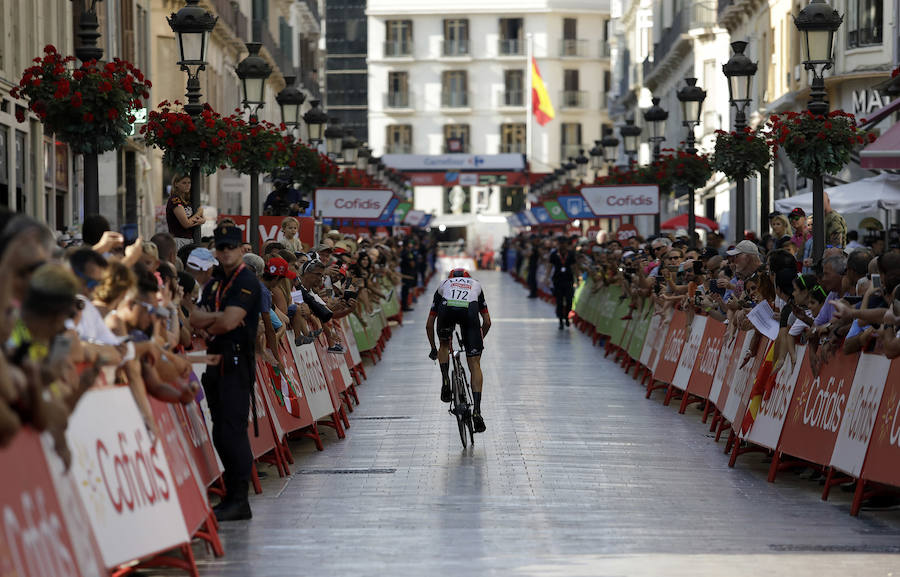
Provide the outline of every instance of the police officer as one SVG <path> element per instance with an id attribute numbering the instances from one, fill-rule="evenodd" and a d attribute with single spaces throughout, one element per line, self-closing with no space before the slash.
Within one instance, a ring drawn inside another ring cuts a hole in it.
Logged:
<path id="1" fill-rule="evenodd" d="M 214 232 L 216 257 L 219 262 L 204 290 L 200 306 L 190 314 L 191 325 L 207 334 L 208 353 L 222 355 L 219 364 L 209 366 L 202 379 L 212 419 L 214 444 L 223 463 L 226 497 L 214 509 L 217 519 L 221 521 L 250 519 L 252 515 L 248 500 L 248 492 L 253 460 L 248 433 L 248 416 L 254 388 L 255 370 L 255 346 L 261 299 L 261 289 L 255 273 L 242 262 L 241 231 L 234 226 L 220 225 Z"/>
<path id="2" fill-rule="evenodd" d="M 568 316 L 572 306 L 572 300 L 574 296 L 574 283 L 576 276 L 576 258 L 574 253 L 571 249 L 571 238 L 563 236 L 558 239 L 558 247 L 551 252 L 550 260 L 553 288 L 553 295 L 556 299 L 556 312 L 559 322 L 559 330 L 570 324 Z"/>

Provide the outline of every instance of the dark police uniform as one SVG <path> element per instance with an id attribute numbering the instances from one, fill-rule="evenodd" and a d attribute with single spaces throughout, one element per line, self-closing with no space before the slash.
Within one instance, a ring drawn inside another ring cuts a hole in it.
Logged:
<path id="1" fill-rule="evenodd" d="M 561 320 L 567 319 L 572 306 L 572 300 L 574 296 L 574 267 L 576 263 L 575 255 L 573 251 L 567 249 L 565 255 L 556 249 L 551 252 L 550 259 L 550 263 L 552 267 L 553 296 L 556 298 L 556 310 L 557 318 Z"/>
<path id="2" fill-rule="evenodd" d="M 403 278 L 401 290 L 401 306 L 404 311 L 409 310 L 409 290 L 417 285 L 417 274 L 418 274 L 416 254 L 408 241 L 405 245 L 400 257 L 400 270 L 403 275 L 407 275 L 414 278 Z"/>
<path id="3" fill-rule="evenodd" d="M 248 435 L 248 420 L 255 379 L 255 347 L 261 303 L 261 286 L 253 270 L 241 264 L 231 275 L 227 275 L 221 266 L 217 266 L 203 292 L 201 307 L 211 311 L 219 312 L 233 306 L 242 308 L 247 312 L 242 324 L 228 333 L 211 336 L 207 343 L 209 354 L 222 354 L 221 364 L 207 367 L 202 380 L 213 424 L 213 441 L 224 466 L 224 478 L 229 498 L 246 499 L 247 488 L 251 477 L 253 458 Z M 216 232 L 216 244 L 224 240 L 241 242 L 240 231 L 234 228 L 221 234 L 221 230 L 229 227 L 220 227 Z"/>

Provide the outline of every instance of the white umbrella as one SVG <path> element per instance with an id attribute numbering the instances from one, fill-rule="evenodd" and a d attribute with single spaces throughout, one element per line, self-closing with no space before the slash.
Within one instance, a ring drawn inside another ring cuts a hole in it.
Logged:
<path id="1" fill-rule="evenodd" d="M 848 214 L 872 212 L 878 209 L 893 209 L 900 208 L 900 175 L 882 173 L 875 176 L 826 189 L 833 209 L 841 214 Z M 776 208 L 787 215 L 795 208 L 800 207 L 810 216 L 812 211 L 812 193 L 806 193 L 775 201 Z"/>

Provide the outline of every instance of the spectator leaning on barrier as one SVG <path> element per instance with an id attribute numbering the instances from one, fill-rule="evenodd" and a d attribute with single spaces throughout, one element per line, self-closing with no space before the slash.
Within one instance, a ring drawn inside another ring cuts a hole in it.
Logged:
<path id="1" fill-rule="evenodd" d="M 241 249 L 241 232 L 237 227 L 219 226 L 214 233 L 216 256 L 221 265 L 214 269 L 212 279 L 204 291 L 200 307 L 190 313 L 192 326 L 206 334 L 208 353 L 220 355 L 219 364 L 207 367 L 202 379 L 212 419 L 214 444 L 223 462 L 226 497 L 214 509 L 217 519 L 224 521 L 247 519 L 252 517 L 248 496 L 253 458 L 247 430 L 247 418 L 254 395 L 256 338 L 261 297 L 260 283 L 253 272 L 243 264 Z"/>

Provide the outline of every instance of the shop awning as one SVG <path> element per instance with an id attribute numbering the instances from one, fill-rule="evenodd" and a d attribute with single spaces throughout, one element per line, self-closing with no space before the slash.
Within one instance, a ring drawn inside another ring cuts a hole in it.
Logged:
<path id="1" fill-rule="evenodd" d="M 900 169 L 900 123 L 896 123 L 876 140 L 860 152 L 860 164 L 863 168 L 872 169 Z"/>

